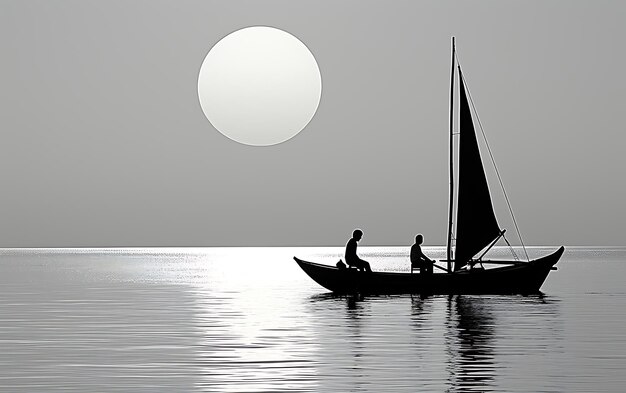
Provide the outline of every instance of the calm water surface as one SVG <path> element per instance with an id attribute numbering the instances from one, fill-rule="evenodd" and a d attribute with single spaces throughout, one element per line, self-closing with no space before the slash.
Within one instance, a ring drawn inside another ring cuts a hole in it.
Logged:
<path id="1" fill-rule="evenodd" d="M 139 249 L 83 250 L 0 250 L 0 392 L 248 392 L 303 391 L 360 392 L 468 391 L 521 392 L 623 392 L 626 386 L 626 284 L 626 248 L 569 248 L 542 288 L 545 296 L 438 296 L 421 299 L 415 296 L 335 297 L 309 279 L 290 258 L 294 256 L 329 264 L 336 262 L 342 252 L 340 248 Z M 407 248 L 361 248 L 359 254 L 370 259 L 374 270 L 408 270 Z M 531 257 L 546 254 L 557 248 L 530 248 Z M 443 248 L 424 248 L 432 257 L 443 258 Z M 507 249 L 495 250 L 506 257 Z"/>

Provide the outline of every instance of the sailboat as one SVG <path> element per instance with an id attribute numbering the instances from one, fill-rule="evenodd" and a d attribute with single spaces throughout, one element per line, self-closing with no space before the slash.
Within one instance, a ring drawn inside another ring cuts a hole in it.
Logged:
<path id="1" fill-rule="evenodd" d="M 360 272 L 353 268 L 343 269 L 294 258 L 307 275 L 323 287 L 335 293 L 390 294 L 417 293 L 428 294 L 537 294 L 551 270 L 556 270 L 556 265 L 564 251 L 563 245 L 551 254 L 532 260 L 522 261 L 517 258 L 510 260 L 488 260 L 482 257 L 503 237 L 506 241 L 505 231 L 500 228 L 494 211 L 476 134 L 465 82 L 456 54 L 455 41 L 453 36 L 450 92 L 450 161 L 449 170 L 450 180 L 448 230 L 446 256 L 446 268 L 434 265 L 446 273 L 418 274 L 398 272 Z M 453 127 L 454 111 L 455 61 L 458 69 L 460 106 L 459 110 L 458 183 L 456 210 L 456 222 L 454 218 L 454 136 Z M 484 265 L 496 265 L 492 268 L 484 268 Z"/>

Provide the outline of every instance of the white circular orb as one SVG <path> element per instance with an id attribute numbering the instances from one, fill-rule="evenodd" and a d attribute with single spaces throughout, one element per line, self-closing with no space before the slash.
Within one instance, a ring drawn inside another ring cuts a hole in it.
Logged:
<path id="1" fill-rule="evenodd" d="M 318 65 L 313 55 L 303 43 L 291 34 L 276 28 L 261 26 L 255 26 L 236 31 L 221 39 L 208 53 L 200 69 L 198 81 L 198 92 L 200 104 L 206 117 L 215 128 L 230 139 L 247 145 L 260 146 L 274 145 L 288 140 L 300 132 L 312 119 L 318 107 L 321 96 L 321 77 Z"/>

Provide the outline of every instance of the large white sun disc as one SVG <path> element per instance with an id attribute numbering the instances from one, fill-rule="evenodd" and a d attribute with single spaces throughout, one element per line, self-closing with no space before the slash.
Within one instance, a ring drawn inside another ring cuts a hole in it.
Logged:
<path id="1" fill-rule="evenodd" d="M 318 107 L 321 95 L 321 76 L 316 60 L 306 46 L 294 36 L 276 28 L 259 26 L 245 28 L 232 33 L 220 40 L 208 53 L 201 67 L 198 80 L 198 95 L 203 112 L 212 125 L 228 138 L 247 145 L 266 146 L 284 142 L 299 133 L 312 119 Z"/>

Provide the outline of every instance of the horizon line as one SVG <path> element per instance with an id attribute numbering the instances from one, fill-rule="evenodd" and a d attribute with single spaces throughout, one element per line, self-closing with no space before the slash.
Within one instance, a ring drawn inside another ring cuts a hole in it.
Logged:
<path id="1" fill-rule="evenodd" d="M 216 249 L 235 248 L 344 248 L 344 245 L 307 245 L 269 246 L 247 245 L 245 246 L 68 246 L 53 246 L 17 247 L 0 247 L 0 251 L 19 250 L 104 250 L 144 249 L 189 249 L 212 248 Z M 626 245 L 564 245 L 565 248 L 626 248 Z M 403 244 L 401 245 L 364 245 L 358 247 L 360 248 L 390 248 L 409 247 L 411 245 Z M 525 248 L 555 247 L 559 247 L 562 245 L 547 244 L 542 245 L 526 245 Z M 423 247 L 430 248 L 442 248 L 447 245 L 423 245 Z M 500 245 L 493 248 L 509 248 L 505 245 Z M 511 245 L 515 248 L 522 248 L 522 245 Z"/>

